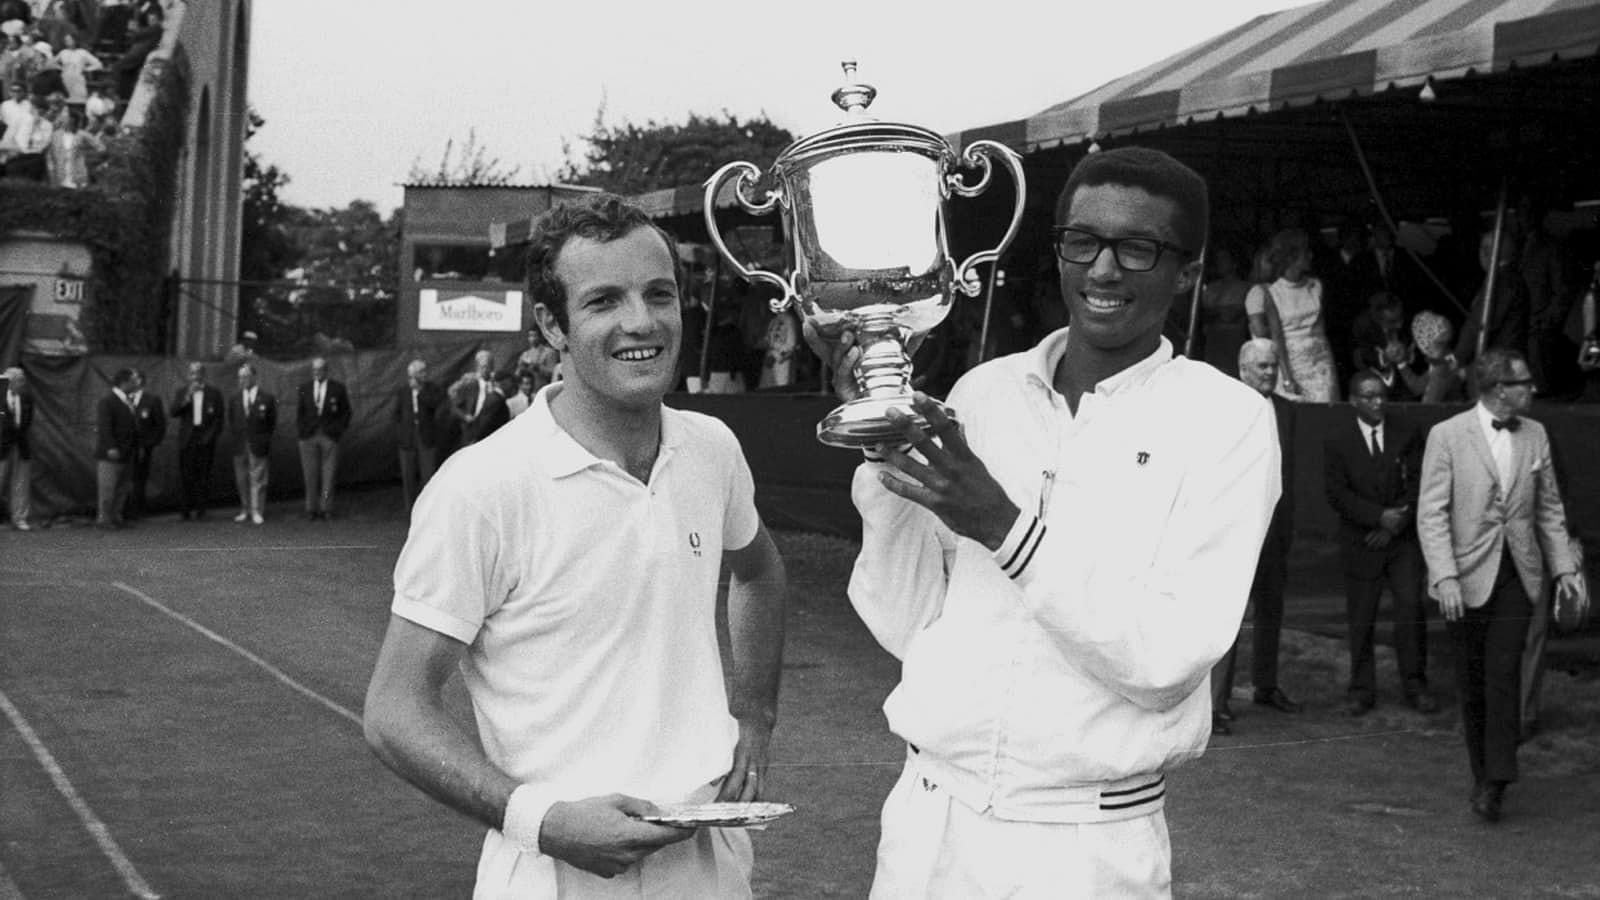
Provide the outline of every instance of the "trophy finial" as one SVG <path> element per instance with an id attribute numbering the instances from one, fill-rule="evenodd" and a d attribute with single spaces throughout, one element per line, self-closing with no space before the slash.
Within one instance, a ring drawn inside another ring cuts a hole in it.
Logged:
<path id="1" fill-rule="evenodd" d="M 840 62 L 846 82 L 832 94 L 833 102 L 849 115 L 863 115 L 876 96 L 876 90 L 873 86 L 856 82 L 855 78 L 857 63 L 854 59 Z"/>

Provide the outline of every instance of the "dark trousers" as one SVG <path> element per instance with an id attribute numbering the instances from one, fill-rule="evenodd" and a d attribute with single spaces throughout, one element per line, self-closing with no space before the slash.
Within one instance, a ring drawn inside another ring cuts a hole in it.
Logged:
<path id="1" fill-rule="evenodd" d="M 1457 687 L 1461 698 L 1463 732 L 1474 778 L 1477 783 L 1516 781 L 1518 773 L 1516 755 L 1519 732 L 1520 670 L 1524 640 L 1533 610 L 1509 555 L 1503 551 L 1500 568 L 1489 599 L 1483 607 L 1466 609 L 1462 618 L 1447 625 L 1454 652 Z"/>
<path id="2" fill-rule="evenodd" d="M 1252 610 L 1252 681 L 1256 694 L 1268 694 L 1278 687 L 1278 659 L 1284 609 L 1284 593 L 1287 577 L 1287 557 L 1290 545 L 1287 528 L 1280 528 L 1276 517 L 1264 541 L 1249 594 L 1249 604 Z M 1238 646 L 1238 640 L 1214 666 L 1211 672 L 1213 707 L 1221 706 L 1231 694 Z"/>
<path id="3" fill-rule="evenodd" d="M 180 504 L 183 511 L 193 513 L 202 511 L 206 508 L 210 493 L 210 480 L 214 462 L 215 442 L 182 445 L 179 450 L 180 486 L 181 490 Z"/>
<path id="4" fill-rule="evenodd" d="M 411 508 L 421 490 L 432 477 L 436 469 L 438 461 L 438 448 L 423 446 L 416 442 L 411 448 L 398 448 L 398 457 L 402 478 L 403 494 L 407 509 Z"/>
<path id="5" fill-rule="evenodd" d="M 147 513 L 147 487 L 149 479 L 153 449 L 141 447 L 135 451 L 129 463 L 129 490 L 125 516 L 131 519 L 141 518 Z"/>
<path id="6" fill-rule="evenodd" d="M 1404 693 L 1411 697 L 1426 686 L 1426 607 L 1423 601 L 1424 568 L 1420 550 L 1415 541 L 1405 540 L 1392 546 L 1379 573 L 1369 578 L 1345 574 L 1350 662 L 1349 695 L 1369 703 L 1376 700 L 1376 686 L 1374 636 L 1383 588 L 1387 585 L 1392 596 L 1394 625 L 1393 636 Z"/>

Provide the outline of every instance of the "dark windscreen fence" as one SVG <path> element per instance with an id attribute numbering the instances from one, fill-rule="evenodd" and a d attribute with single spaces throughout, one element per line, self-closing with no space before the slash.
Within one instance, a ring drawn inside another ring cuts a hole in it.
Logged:
<path id="1" fill-rule="evenodd" d="M 295 358 L 307 355 L 385 349 L 393 347 L 396 339 L 397 293 L 391 288 L 352 284 L 307 284 L 281 281 L 277 282 L 239 282 L 239 306 L 237 334 L 252 330 L 257 335 L 256 352 L 274 358 Z"/>

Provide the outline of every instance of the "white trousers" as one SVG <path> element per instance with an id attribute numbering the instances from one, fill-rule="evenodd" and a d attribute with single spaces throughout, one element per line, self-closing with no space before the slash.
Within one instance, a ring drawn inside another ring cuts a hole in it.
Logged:
<path id="1" fill-rule="evenodd" d="M 1035 900 L 1069 898 L 1170 898 L 1170 842 L 1163 812 L 1116 822 L 1085 824 L 1006 821 L 973 810 L 916 773 L 910 761 L 883 806 L 881 836 L 871 900 L 981 900 L 988 898 Z"/>

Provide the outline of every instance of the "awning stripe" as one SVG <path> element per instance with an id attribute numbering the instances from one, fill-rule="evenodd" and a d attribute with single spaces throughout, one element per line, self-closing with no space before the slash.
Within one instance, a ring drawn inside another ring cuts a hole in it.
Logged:
<path id="1" fill-rule="evenodd" d="M 1374 49 L 1360 47 L 1361 42 L 1373 35 L 1393 25 L 1396 21 L 1421 12 L 1429 5 L 1430 0 L 1391 0 L 1342 31 L 1305 51 L 1295 62 L 1305 62 L 1350 52 L 1360 49 Z"/>
<path id="2" fill-rule="evenodd" d="M 1521 63 L 1542 62 L 1553 54 L 1569 55 L 1575 51 L 1591 54 L 1600 42 L 1600 6 L 1591 5 L 1587 8 L 1570 9 L 1530 19 L 1497 23 L 1494 28 L 1494 62 L 1497 69 L 1514 61 Z M 1575 115 L 1593 115 L 1593 109 L 1586 111 L 1574 110 Z"/>
<path id="3" fill-rule="evenodd" d="M 1301 14 L 1287 25 L 1291 26 L 1270 41 L 1264 41 L 1216 64 L 1195 76 L 1192 80 L 1205 80 L 1238 74 L 1247 67 L 1251 69 L 1272 68 L 1289 63 L 1314 42 L 1320 29 L 1329 27 L 1328 23 L 1342 21 L 1341 16 L 1355 16 L 1349 9 L 1355 0 L 1329 0 L 1319 6 L 1301 10 Z"/>
<path id="4" fill-rule="evenodd" d="M 1118 98 L 1136 95 L 1188 66 L 1202 61 L 1225 45 L 1258 26 L 1271 16 L 1262 15 L 1200 44 L 1191 50 L 1170 58 L 1137 74 L 1136 80 L 1121 86 L 1117 94 Z"/>
<path id="5" fill-rule="evenodd" d="M 1457 9 L 1416 32 L 1413 38 L 1425 38 L 1465 29 L 1507 4 L 1507 0 L 1470 0 Z"/>

